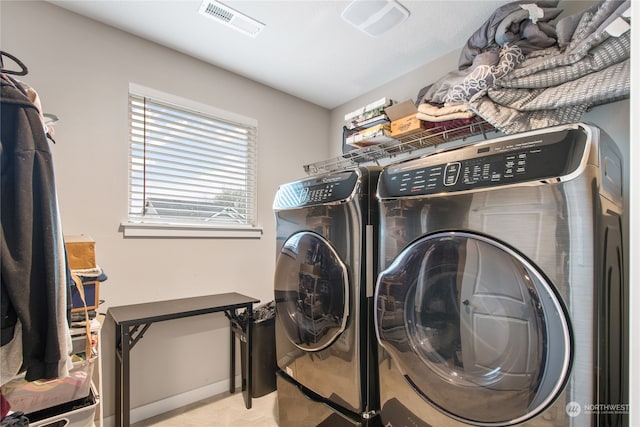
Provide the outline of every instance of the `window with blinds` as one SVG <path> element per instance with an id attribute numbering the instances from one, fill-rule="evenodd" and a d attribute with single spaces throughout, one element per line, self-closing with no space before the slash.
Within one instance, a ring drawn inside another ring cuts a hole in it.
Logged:
<path id="1" fill-rule="evenodd" d="M 256 227 L 256 125 L 247 120 L 234 120 L 234 114 L 219 111 L 215 114 L 204 112 L 205 108 L 195 109 L 129 91 L 130 150 L 129 161 L 129 223 L 142 223 L 234 227 Z"/>

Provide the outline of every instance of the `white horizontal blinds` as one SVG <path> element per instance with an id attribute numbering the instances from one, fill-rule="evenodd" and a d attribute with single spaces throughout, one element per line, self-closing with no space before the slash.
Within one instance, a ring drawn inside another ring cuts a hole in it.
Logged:
<path id="1" fill-rule="evenodd" d="M 130 222 L 186 223 L 254 226 L 256 222 L 255 202 L 256 162 L 256 127 L 237 123 L 146 97 L 130 93 L 129 100 L 130 130 L 130 194 L 129 212 Z"/>

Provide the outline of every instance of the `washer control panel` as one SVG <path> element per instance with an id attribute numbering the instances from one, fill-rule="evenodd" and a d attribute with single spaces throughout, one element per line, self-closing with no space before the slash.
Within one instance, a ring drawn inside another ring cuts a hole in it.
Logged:
<path id="1" fill-rule="evenodd" d="M 352 195 L 357 185 L 359 178 L 357 171 L 349 171 L 347 172 L 333 173 L 282 185 L 277 191 L 273 206 L 274 210 L 299 207 L 320 204 L 335 203 L 348 200 Z"/>
<path id="2" fill-rule="evenodd" d="M 467 191 L 475 189 L 548 179 L 565 176 L 576 170 L 587 153 L 586 134 L 580 129 L 565 130 L 546 134 L 532 134 L 526 137 L 502 138 L 498 140 L 481 143 L 404 162 L 389 167 L 382 172 L 378 192 L 380 198 L 425 195 L 447 192 Z"/>

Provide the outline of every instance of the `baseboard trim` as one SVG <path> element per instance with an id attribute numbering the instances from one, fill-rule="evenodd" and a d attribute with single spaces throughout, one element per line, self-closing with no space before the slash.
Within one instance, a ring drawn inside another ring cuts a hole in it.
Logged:
<path id="1" fill-rule="evenodd" d="M 130 420 L 131 424 L 162 414 L 223 393 L 228 392 L 229 388 L 229 380 L 224 380 L 206 386 L 170 397 L 138 407 L 131 410 Z M 115 415 L 104 418 L 102 425 L 104 427 L 115 427 Z M 239 375 L 236 378 L 236 384 L 241 384 L 241 379 Z"/>

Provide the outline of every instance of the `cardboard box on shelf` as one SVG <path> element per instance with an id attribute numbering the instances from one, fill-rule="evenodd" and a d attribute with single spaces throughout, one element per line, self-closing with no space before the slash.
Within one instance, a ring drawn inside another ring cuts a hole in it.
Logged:
<path id="1" fill-rule="evenodd" d="M 391 121 L 390 130 L 390 136 L 393 138 L 403 137 L 404 136 L 423 131 L 427 128 L 425 122 L 417 119 L 416 115 L 418 111 L 413 101 L 409 99 L 405 101 L 386 108 L 385 112 Z"/>
<path id="2" fill-rule="evenodd" d="M 96 268 L 95 241 L 90 236 L 82 235 L 67 235 L 64 236 L 68 259 L 69 267 L 72 270 L 79 270 Z"/>

